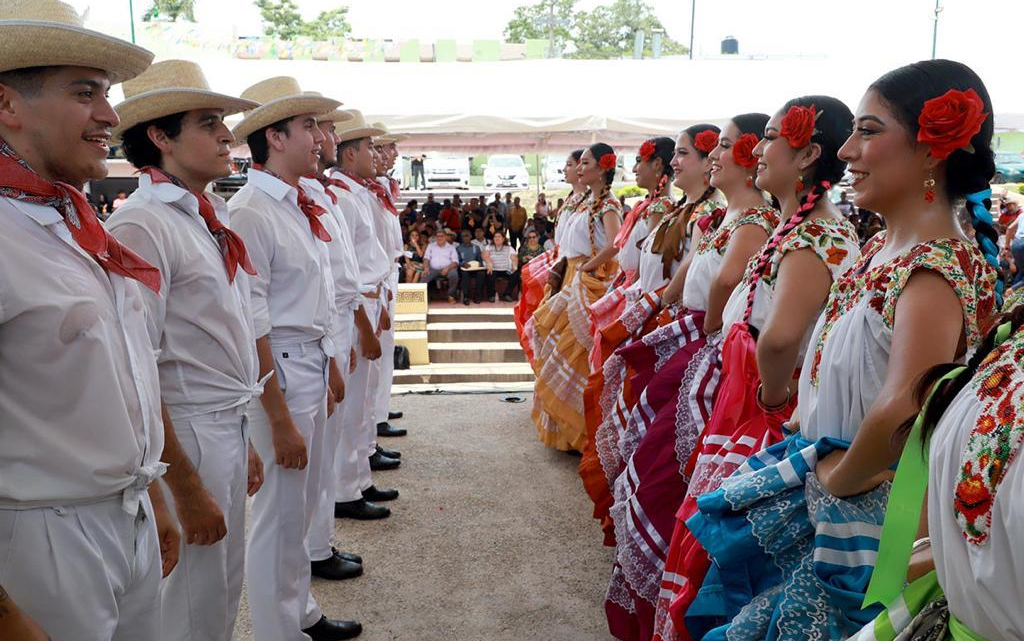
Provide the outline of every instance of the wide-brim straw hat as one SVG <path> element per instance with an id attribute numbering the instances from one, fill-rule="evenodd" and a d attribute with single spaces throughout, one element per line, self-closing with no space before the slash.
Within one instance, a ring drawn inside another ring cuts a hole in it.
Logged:
<path id="1" fill-rule="evenodd" d="M 352 118 L 342 123 L 336 123 L 335 135 L 339 138 L 339 142 L 344 142 L 364 138 L 373 138 L 387 132 L 385 130 L 366 123 L 364 116 L 359 110 L 353 109 L 348 111 L 352 116 Z"/>
<path id="2" fill-rule="evenodd" d="M 244 142 L 251 133 L 283 120 L 304 114 L 327 114 L 337 109 L 342 103 L 313 92 L 303 92 L 295 78 L 287 76 L 280 76 L 267 79 L 251 86 L 242 93 L 241 98 L 260 103 L 260 106 L 248 112 L 240 123 L 231 131 L 239 142 Z"/>
<path id="3" fill-rule="evenodd" d="M 372 142 L 376 145 L 383 145 L 401 142 L 408 139 L 410 137 L 405 134 L 391 133 L 387 127 L 382 122 L 375 122 L 370 126 L 383 130 L 385 133 L 374 138 Z"/>
<path id="4" fill-rule="evenodd" d="M 466 271 L 478 271 L 486 269 L 479 261 L 472 260 L 467 262 L 465 266 L 461 267 L 461 270 Z"/>
<path id="5" fill-rule="evenodd" d="M 112 84 L 134 78 L 151 65 L 154 54 L 146 49 L 102 33 L 84 28 L 82 19 L 72 6 L 58 0 L 1 0 L 0 5 L 0 72 L 36 67 L 70 66 L 100 69 L 107 73 Z"/>
<path id="6" fill-rule="evenodd" d="M 126 99 L 115 107 L 121 122 L 112 134 L 118 138 L 126 131 L 136 125 L 166 116 L 198 109 L 222 109 L 225 116 L 249 110 L 259 106 L 258 102 L 230 96 L 211 91 L 201 68 L 194 62 L 182 60 L 168 60 L 156 63 L 137 77 L 123 84 L 123 91 Z"/>

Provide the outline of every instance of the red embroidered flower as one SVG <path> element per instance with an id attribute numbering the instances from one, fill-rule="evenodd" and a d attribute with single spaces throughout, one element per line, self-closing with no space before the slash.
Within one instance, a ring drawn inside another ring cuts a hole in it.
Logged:
<path id="1" fill-rule="evenodd" d="M 998 397 L 1006 386 L 1011 382 L 1015 367 L 1011 364 L 1006 364 L 995 367 L 982 383 L 979 389 L 979 397 Z"/>
<path id="2" fill-rule="evenodd" d="M 642 144 L 639 150 L 639 156 L 644 162 L 650 161 L 656 152 L 656 147 L 653 141 L 648 140 Z"/>
<path id="3" fill-rule="evenodd" d="M 840 265 L 848 254 L 847 250 L 835 246 L 827 248 L 827 263 L 833 265 Z"/>
<path id="4" fill-rule="evenodd" d="M 956 485 L 955 498 L 956 511 L 972 522 L 989 512 L 992 500 L 992 496 L 985 484 L 980 474 L 975 474 L 962 480 Z"/>
<path id="5" fill-rule="evenodd" d="M 613 153 L 608 153 L 601 156 L 598 162 L 601 169 L 605 171 L 610 171 L 616 168 L 617 160 L 617 156 Z"/>
<path id="6" fill-rule="evenodd" d="M 694 148 L 706 154 L 710 153 L 718 144 L 719 135 L 714 131 L 709 129 L 700 132 L 695 136 L 693 144 Z"/>
<path id="7" fill-rule="evenodd" d="M 919 130 L 916 141 L 930 146 L 932 156 L 940 160 L 946 159 L 950 154 L 959 149 L 964 149 L 973 154 L 974 150 L 970 143 L 971 139 L 978 133 L 989 114 L 984 112 L 984 103 L 978 94 L 972 88 L 965 91 L 951 90 L 939 97 L 926 101 L 918 118 Z"/>
<path id="8" fill-rule="evenodd" d="M 780 135 L 787 139 L 789 145 L 795 149 L 803 148 L 809 144 L 815 132 L 815 122 L 818 115 L 815 105 L 804 107 L 794 104 L 782 118 Z"/>
<path id="9" fill-rule="evenodd" d="M 757 165 L 757 160 L 752 153 L 754 148 L 759 143 L 759 139 L 755 134 L 747 133 L 740 136 L 734 144 L 732 148 L 732 153 L 734 161 L 739 165 L 749 169 Z"/>

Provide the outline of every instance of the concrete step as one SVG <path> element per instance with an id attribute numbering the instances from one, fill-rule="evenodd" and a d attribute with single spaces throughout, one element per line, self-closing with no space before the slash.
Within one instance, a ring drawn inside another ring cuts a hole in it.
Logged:
<path id="1" fill-rule="evenodd" d="M 427 317 L 428 322 L 450 322 L 454 323 L 471 322 L 495 322 L 512 321 L 514 317 L 513 307 L 483 307 L 472 305 L 459 308 L 453 307 L 431 307 L 428 312 Z"/>
<path id="2" fill-rule="evenodd" d="M 451 363 L 472 363 L 527 362 L 527 356 L 518 342 L 458 342 L 456 343 L 435 343 L 429 346 L 430 364 Z"/>
<path id="3" fill-rule="evenodd" d="M 516 382 L 530 382 L 534 380 L 533 371 L 528 363 L 442 363 L 412 367 L 408 370 L 395 370 L 394 384 L 439 384 L 488 382 L 493 383 Z"/>
<path id="4" fill-rule="evenodd" d="M 428 322 L 426 327 L 430 346 L 442 343 L 471 342 L 516 342 L 518 338 L 515 323 L 510 320 L 501 322 Z"/>
<path id="5" fill-rule="evenodd" d="M 433 383 L 395 384 L 392 388 L 392 395 L 409 394 L 447 393 L 452 394 L 481 393 L 506 393 L 518 395 L 524 398 L 528 408 L 532 406 L 531 394 L 534 388 L 533 382 L 470 382 L 468 383 L 453 383 L 443 384 Z"/>
<path id="6" fill-rule="evenodd" d="M 427 314 L 408 314 L 396 313 L 393 322 L 395 331 L 403 332 L 425 331 L 427 322 Z"/>

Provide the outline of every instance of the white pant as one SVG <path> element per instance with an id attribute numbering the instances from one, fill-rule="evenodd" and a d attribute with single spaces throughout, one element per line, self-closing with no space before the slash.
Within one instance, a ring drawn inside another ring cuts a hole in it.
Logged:
<path id="1" fill-rule="evenodd" d="M 332 556 L 331 541 L 334 530 L 334 512 L 336 477 L 336 457 L 342 441 L 343 417 L 350 393 L 349 387 L 351 378 L 348 373 L 350 354 L 354 332 L 352 312 L 347 312 L 338 319 L 342 327 L 349 327 L 352 331 L 342 333 L 336 340 L 336 364 L 346 384 L 345 400 L 335 408 L 332 416 L 327 419 L 325 444 L 324 463 L 321 467 L 321 478 L 319 496 L 315 508 L 313 520 L 307 539 L 309 553 L 311 561 L 320 561 L 328 559 Z"/>
<path id="2" fill-rule="evenodd" d="M 134 517 L 122 510 L 121 496 L 101 502 L 71 507 L 51 507 L 22 510 L 0 509 L 0 582 L 17 604 L 41 625 L 54 641 L 131 641 L 160 638 L 160 607 L 159 590 L 162 570 L 156 529 L 148 496 L 143 498 L 139 515 Z"/>
<path id="3" fill-rule="evenodd" d="M 378 382 L 374 401 L 375 423 L 387 422 L 389 412 L 394 369 L 395 329 L 394 325 L 397 299 L 398 274 L 396 270 L 392 276 L 389 283 L 392 293 L 392 299 L 388 304 L 388 312 L 392 320 L 391 329 L 382 333 L 380 339 L 382 351 L 382 356 L 379 362 Z M 374 430 L 374 445 L 376 445 L 376 434 Z"/>
<path id="4" fill-rule="evenodd" d="M 233 409 L 187 418 L 172 418 L 177 438 L 189 460 L 196 468 L 203 485 L 223 512 L 227 528 L 227 535 L 212 546 L 186 545 L 183 532 L 179 563 L 161 587 L 163 615 L 162 641 L 191 641 L 195 639 L 214 641 L 231 641 L 243 583 L 245 536 L 245 511 L 247 488 L 247 425 L 244 405 Z M 173 496 L 165 490 L 171 514 L 176 515 Z"/>
<path id="5" fill-rule="evenodd" d="M 357 346 L 356 353 L 356 368 L 347 382 L 345 402 L 341 419 L 340 441 L 335 456 L 336 483 L 334 500 L 340 502 L 354 501 L 361 498 L 361 492 L 372 485 L 369 459 L 375 439 L 376 425 L 374 420 L 372 386 L 374 368 L 372 362 L 363 357 Z M 377 323 L 379 299 L 367 298 L 363 307 L 375 328 Z"/>
<path id="6" fill-rule="evenodd" d="M 308 637 L 300 631 L 316 623 L 322 615 L 310 592 L 310 559 L 305 543 L 311 524 L 319 490 L 325 443 L 326 399 L 326 357 L 318 343 L 277 345 L 271 339 L 277 379 L 284 393 L 293 423 L 305 439 L 308 453 L 308 466 L 301 470 L 283 468 L 277 464 L 269 420 L 259 401 L 250 405 L 250 425 L 251 441 L 264 462 L 265 484 L 253 498 L 251 532 L 246 554 L 249 577 L 247 588 L 255 641 L 308 641 Z"/>

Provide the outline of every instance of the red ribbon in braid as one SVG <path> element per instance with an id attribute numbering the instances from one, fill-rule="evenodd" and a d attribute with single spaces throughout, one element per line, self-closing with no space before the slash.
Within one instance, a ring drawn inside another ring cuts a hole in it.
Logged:
<path id="1" fill-rule="evenodd" d="M 748 324 L 752 314 L 757 284 L 765 273 L 775 251 L 784 238 L 796 227 L 802 223 L 813 209 L 821 194 L 827 192 L 831 185 L 830 181 L 823 181 L 818 185 L 812 187 L 805 196 L 803 201 L 796 211 L 784 225 L 784 226 L 775 233 L 762 251 L 751 273 L 746 307 L 743 322 Z M 820 187 L 821 193 L 816 190 Z"/>

